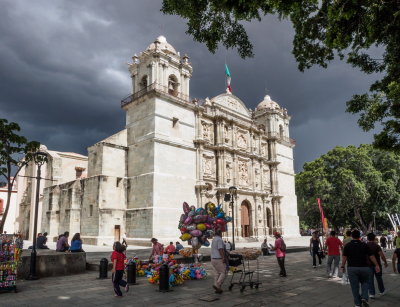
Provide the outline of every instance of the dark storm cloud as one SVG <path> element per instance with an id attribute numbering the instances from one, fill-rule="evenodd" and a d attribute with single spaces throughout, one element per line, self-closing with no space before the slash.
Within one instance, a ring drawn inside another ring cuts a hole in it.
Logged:
<path id="1" fill-rule="evenodd" d="M 234 51 L 219 50 L 214 56 L 206 48 L 185 34 L 185 21 L 175 16 L 165 16 L 160 13 L 161 1 L 36 1 L 28 5 L 23 1 L 3 0 L 0 15 L 0 116 L 21 124 L 24 134 L 47 145 L 50 149 L 86 153 L 86 147 L 124 128 L 124 113 L 119 106 L 119 100 L 130 93 L 130 80 L 126 64 L 134 53 L 142 51 L 160 34 L 165 35 L 170 43 L 182 54 L 186 53 L 190 56 L 194 71 L 191 83 L 191 95 L 195 97 L 212 97 L 224 91 L 224 63 L 227 62 L 231 71 L 234 94 L 240 97 L 253 110 L 266 93 L 287 109 L 292 116 L 291 134 L 297 141 L 295 166 L 299 171 L 303 163 L 313 159 L 337 145 L 357 144 L 370 141 L 370 136 L 360 131 L 356 124 L 356 118 L 345 113 L 345 102 L 352 94 L 365 92 L 374 77 L 367 77 L 343 63 L 335 62 L 327 70 L 316 68 L 302 73 L 297 70 L 297 66 L 291 53 L 293 34 L 290 24 L 270 17 L 260 22 L 251 22 L 247 27 L 255 48 L 255 58 L 246 60 L 240 59 Z"/>

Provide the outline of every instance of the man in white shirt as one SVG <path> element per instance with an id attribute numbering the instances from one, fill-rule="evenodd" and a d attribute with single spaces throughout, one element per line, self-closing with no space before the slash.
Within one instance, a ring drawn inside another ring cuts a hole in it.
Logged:
<path id="1" fill-rule="evenodd" d="M 231 243 L 229 241 L 225 241 L 225 244 L 224 242 L 226 250 L 229 251 L 231 250 Z"/>
<path id="2" fill-rule="evenodd" d="M 225 247 L 224 243 L 221 237 L 222 233 L 220 230 L 216 230 L 215 235 L 212 241 L 211 248 L 211 263 L 214 269 L 214 283 L 213 287 L 216 293 L 220 294 L 224 291 L 221 288 L 222 283 L 223 283 L 226 276 L 226 266 Z"/>

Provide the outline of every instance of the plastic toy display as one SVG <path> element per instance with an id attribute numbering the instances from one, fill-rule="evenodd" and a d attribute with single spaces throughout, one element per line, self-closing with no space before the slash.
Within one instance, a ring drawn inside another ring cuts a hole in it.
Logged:
<path id="1" fill-rule="evenodd" d="M 22 239 L 17 236 L 11 235 L 0 235 L 0 290 L 11 291 L 17 291 L 16 285 L 17 269 L 18 263 L 20 259 L 22 248 L 23 243 Z"/>
<path id="2" fill-rule="evenodd" d="M 180 218 L 178 228 L 181 232 L 180 240 L 187 241 L 189 245 L 191 245 L 193 250 L 196 251 L 202 246 L 208 247 L 210 243 L 208 239 L 214 236 L 215 231 L 218 229 L 224 232 L 227 228 L 227 223 L 232 221 L 231 217 L 227 216 L 220 205 L 217 206 L 210 202 L 206 204 L 204 208 L 196 208 L 193 206 L 189 206 L 185 201 L 183 204 L 183 213 Z M 186 251 L 181 255 L 187 257 L 188 252 Z"/>
<path id="3" fill-rule="evenodd" d="M 151 263 L 148 261 L 140 261 L 137 257 L 126 259 L 125 264 L 136 263 L 138 277 L 146 277 L 149 283 L 153 284 L 157 284 L 159 281 L 159 271 L 162 264 L 168 264 L 170 272 L 169 282 L 170 286 L 175 286 L 183 284 L 185 280 L 191 280 L 202 279 L 207 276 L 206 270 L 202 266 L 201 264 L 177 264 L 172 255 L 169 255 L 168 258 L 160 259 L 160 263 Z"/>

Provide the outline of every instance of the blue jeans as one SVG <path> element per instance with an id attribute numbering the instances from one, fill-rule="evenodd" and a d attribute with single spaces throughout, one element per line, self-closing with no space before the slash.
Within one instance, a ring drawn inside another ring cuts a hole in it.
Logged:
<path id="1" fill-rule="evenodd" d="M 348 267 L 347 270 L 349 279 L 354 300 L 355 305 L 361 306 L 361 299 L 368 301 L 368 289 L 371 272 L 369 267 Z M 361 297 L 360 294 L 360 283 L 361 285 Z"/>
<path id="2" fill-rule="evenodd" d="M 386 290 L 385 289 L 382 277 L 382 267 L 380 266 L 381 271 L 378 273 L 375 272 L 375 267 L 370 267 L 371 273 L 370 272 L 369 289 L 369 294 L 371 295 L 375 295 L 375 290 L 374 279 L 374 275 L 377 281 L 379 291 L 382 293 Z"/>

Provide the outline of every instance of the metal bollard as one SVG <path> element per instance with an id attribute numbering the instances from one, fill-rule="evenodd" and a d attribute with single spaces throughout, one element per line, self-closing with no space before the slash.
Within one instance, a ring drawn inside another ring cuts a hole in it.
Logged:
<path id="1" fill-rule="evenodd" d="M 169 290 L 169 268 L 167 264 L 163 264 L 160 268 L 159 273 L 159 291 L 162 292 L 168 292 Z"/>
<path id="2" fill-rule="evenodd" d="M 127 283 L 132 285 L 135 284 L 136 284 L 136 263 L 129 263 L 127 266 Z"/>
<path id="3" fill-rule="evenodd" d="M 108 260 L 106 258 L 102 258 L 100 261 L 99 272 L 99 279 L 105 279 L 109 277 L 107 277 L 108 271 Z"/>

